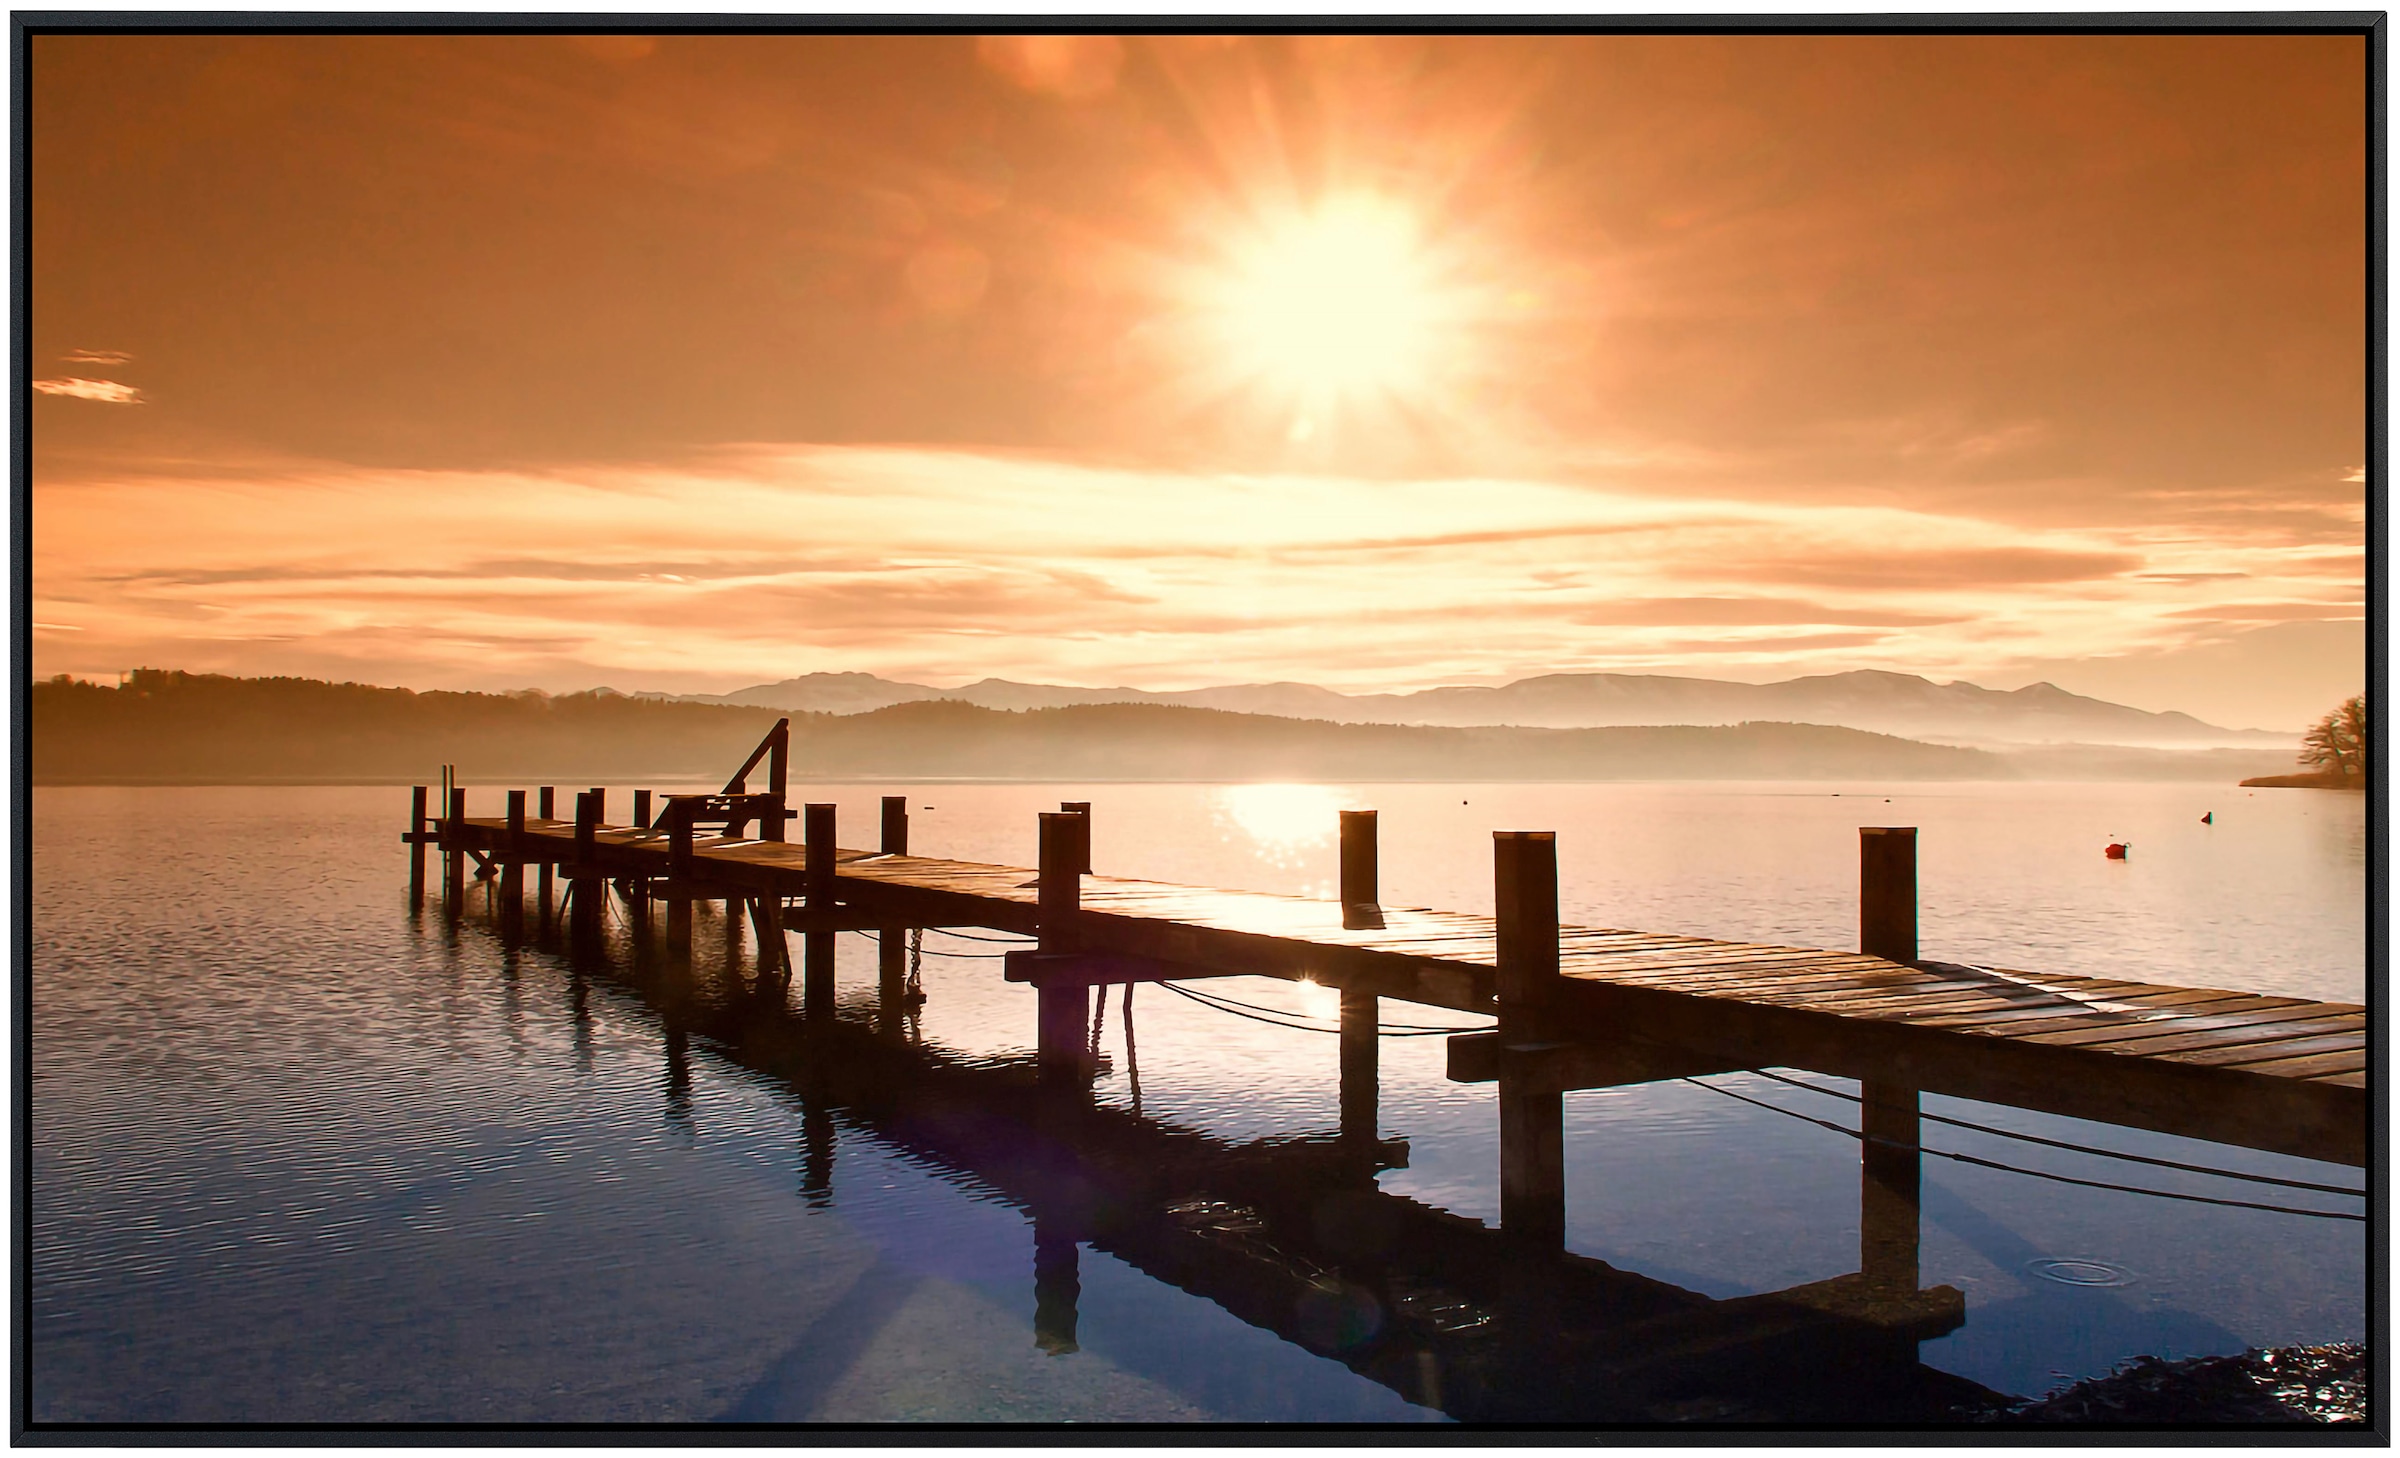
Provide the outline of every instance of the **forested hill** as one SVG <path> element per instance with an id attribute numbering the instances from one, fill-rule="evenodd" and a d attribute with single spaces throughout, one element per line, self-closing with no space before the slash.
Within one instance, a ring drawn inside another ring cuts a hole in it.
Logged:
<path id="1" fill-rule="evenodd" d="M 854 715 L 795 714 L 792 773 L 799 778 L 955 778 L 1101 780 L 1447 780 L 1994 778 L 2014 773 L 2002 756 L 1842 728 L 1772 723 L 1701 727 L 1461 728 L 1336 723 L 1160 705 L 1104 704 L 1015 712 L 931 700 Z M 467 781 L 541 783 L 723 778 L 780 716 L 770 709 L 636 699 L 602 691 L 560 696 L 425 692 L 297 679 L 244 679 L 141 670 L 122 688 L 53 679 L 31 689 L 32 772 L 36 783 L 431 782 L 448 763 Z"/>

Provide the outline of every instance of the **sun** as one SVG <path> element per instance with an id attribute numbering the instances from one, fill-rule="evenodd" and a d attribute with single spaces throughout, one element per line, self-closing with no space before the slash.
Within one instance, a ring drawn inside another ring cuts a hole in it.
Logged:
<path id="1" fill-rule="evenodd" d="M 1265 225 L 1232 253 L 1214 291 L 1212 315 L 1228 361 L 1238 374 L 1309 401 L 1369 393 L 1406 394 L 1424 385 L 1444 324 L 1444 291 L 1410 215 L 1390 203 L 1370 197 L 1350 197 Z"/>

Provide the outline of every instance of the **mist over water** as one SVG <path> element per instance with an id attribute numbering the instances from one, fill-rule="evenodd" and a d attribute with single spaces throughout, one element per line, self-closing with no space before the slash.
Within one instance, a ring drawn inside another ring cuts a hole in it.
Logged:
<path id="1" fill-rule="evenodd" d="M 740 1063 L 631 983 L 495 937 L 478 887 L 459 926 L 406 910 L 405 790 L 381 789 L 40 789 L 33 799 L 31 1416 L 62 1421 L 1419 1420 L 1441 1416 L 1094 1247 L 1081 1250 L 1076 1351 L 1053 1355 L 1037 1343 L 1034 1237 L 1026 1212 L 990 1186 Z M 917 785 L 800 786 L 793 798 L 837 802 L 849 844 L 871 844 L 878 796 L 906 792 L 917 853 L 1032 865 L 1037 811 L 1090 799 L 1100 873 L 1330 896 L 1337 809 L 1379 810 L 1384 903 L 1489 911 L 1492 828 L 1557 830 L 1564 921 L 1810 945 L 1855 944 L 1858 826 L 1920 826 L 1922 943 L 1928 958 L 2350 1001 L 2367 1000 L 2364 797 L 2180 785 L 1594 785 Z M 2364 1335 L 2364 1226 L 2072 1187 L 1928 1158 L 1924 1172 L 1921 1279 L 1966 1292 L 1966 1326 L 1921 1348 L 1924 1362 L 2004 1391 L 2035 1393 L 2142 1352 L 2173 1356 Z M 1567 1096 L 1569 1248 L 1714 1298 L 1772 1291 L 1857 1269 L 1858 1145 L 1841 1135 L 1677 1081 Z M 1332 1038 L 1245 1021 L 1149 986 L 1105 1002 L 1099 1099 L 1159 1119 L 1234 1141 L 1330 1133 L 1337 1121 Z M 1380 1187 L 1488 1223 L 1498 1218 L 1493 1088 L 1445 1081 L 1441 1037 L 1383 1040 L 1380 1132 L 1410 1147 Z M 1034 994 L 999 979 L 995 944 L 927 934 L 921 1038 L 968 1060 L 1030 1052 Z M 2356 1171 L 1927 1095 L 1925 1111 L 2092 1145 L 2338 1185 Z M 2357 1203 L 2106 1161 L 1927 1124 L 1928 1146 L 2155 1189 L 2346 1210 Z M 1854 1105 L 1743 1074 L 1707 1081 L 1815 1118 L 1854 1123 Z M 1324 1019 L 1325 989 L 1243 977 L 1210 992 Z M 840 938 L 845 1015 L 872 1016 L 875 947 Z M 693 996 L 727 984 L 724 928 L 700 919 Z M 1386 1021 L 1477 1026 L 1482 1018 L 1386 1004 Z M 498 813 L 498 789 L 471 789 L 470 813 Z"/>

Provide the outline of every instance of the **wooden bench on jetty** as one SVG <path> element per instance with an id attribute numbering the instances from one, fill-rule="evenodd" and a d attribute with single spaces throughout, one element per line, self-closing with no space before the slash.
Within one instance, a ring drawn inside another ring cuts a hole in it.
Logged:
<path id="1" fill-rule="evenodd" d="M 1373 1139 L 1378 1007 L 1386 999 L 1496 1016 L 1496 1030 L 1451 1039 L 1451 1077 L 1498 1083 L 1503 1230 L 1549 1246 L 1564 1239 L 1563 1092 L 1743 1069 L 1798 1067 L 1860 1081 L 1863 1269 L 1874 1284 L 1914 1291 L 1921 1090 L 2354 1166 L 2367 1162 L 2369 1057 L 2365 1008 L 2354 1004 L 1972 966 L 1919 958 L 1914 829 L 1861 828 L 1861 949 L 1852 953 L 1559 924 L 1556 846 L 1551 832 L 1495 831 L 1495 917 L 1379 905 L 1374 811 L 1341 813 L 1341 894 L 1335 901 L 1159 883 L 1092 874 L 1089 805 L 1041 815 L 1038 868 L 974 864 L 911 853 L 904 799 L 885 796 L 877 849 L 840 847 L 834 805 L 806 805 L 800 844 L 786 841 L 788 728 L 780 723 L 718 796 L 635 797 L 632 825 L 608 824 L 601 790 L 577 793 L 573 820 L 556 818 L 549 788 L 529 816 L 525 790 L 509 790 L 504 817 L 468 817 L 464 790 L 452 789 L 438 821 L 415 791 L 412 892 L 421 898 L 427 846 L 443 850 L 445 906 L 457 907 L 465 858 L 501 881 L 500 915 L 522 916 L 522 867 L 538 868 L 545 917 L 553 869 L 570 883 L 565 914 L 571 933 L 594 935 L 610 884 L 646 919 L 650 902 L 668 903 L 668 944 L 689 946 L 691 901 L 719 899 L 758 929 L 763 965 L 788 969 L 783 932 L 803 932 L 803 1015 L 832 1016 L 836 931 L 974 926 L 1036 937 L 1036 948 L 1008 954 L 1004 975 L 1037 988 L 1036 1041 L 1043 1078 L 1064 1087 L 1089 1082 L 1085 1033 L 1092 987 L 1254 974 L 1339 988 L 1343 1130 Z M 882 936 L 881 980 L 888 999 L 902 976 L 902 937 Z M 744 788 L 764 758 L 769 789 Z"/>

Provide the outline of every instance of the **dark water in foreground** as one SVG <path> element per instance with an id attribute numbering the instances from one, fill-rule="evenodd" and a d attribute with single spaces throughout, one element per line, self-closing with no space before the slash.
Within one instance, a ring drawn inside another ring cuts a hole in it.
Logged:
<path id="1" fill-rule="evenodd" d="M 2032 1394 L 2139 1353 L 2180 1356 L 2364 1336 L 2364 1225 L 2073 1187 L 1931 1159 L 1924 1170 L 1921 1279 L 1965 1292 L 1965 1324 L 1907 1350 L 1848 1328 L 1793 1330 L 1773 1295 L 1858 1268 L 1858 1151 L 1851 1138 L 1680 1081 L 1568 1096 L 1569 1269 L 1533 1276 L 1498 1243 L 1493 1090 L 1444 1081 L 1441 1037 L 1384 1040 L 1379 1126 L 1406 1164 L 1376 1173 L 1337 1146 L 1333 1038 L 1231 1018 L 1152 987 L 1106 1007 L 1096 1113 L 1060 1117 L 1026 1096 L 1033 994 L 999 982 L 991 944 L 927 935 L 922 1016 L 880 1038 L 871 943 L 842 937 L 843 1031 L 803 1041 L 715 920 L 702 920 L 688 976 L 639 955 L 618 924 L 602 957 L 502 942 L 476 897 L 458 925 L 405 908 L 404 790 L 40 790 L 34 801 L 30 1418 L 36 1421 L 1421 1421 L 1495 1415 L 1480 1380 L 1554 1404 L 1534 1415 L 1605 1422 L 1787 1418 L 1828 1390 L 1902 1418 L 1970 1384 Z M 1384 812 L 1386 902 L 1487 910 L 1490 827 L 1557 827 L 1567 920 L 1840 946 L 1854 938 L 1856 825 L 1922 824 L 1927 956 L 2358 1000 L 2364 991 L 2363 808 L 2356 797 L 2143 787 L 1913 787 L 1895 797 L 1816 786 L 910 787 L 920 851 L 1030 864 L 1034 810 L 1096 800 L 1095 861 L 1120 873 L 1318 893 L 1330 889 L 1332 809 L 1370 803 Z M 2356 1212 L 2359 1201 L 2136 1166 L 1927 1125 L 1927 1144 L 2033 1168 L 2184 1193 Z M 2203 1165 L 2353 1185 L 2356 1171 L 1929 1096 L 1926 1112 Z M 1706 1082 L 1816 1118 L 1852 1122 L 1852 1104 L 1745 1074 Z M 1239 978 L 1209 990 L 1310 1018 L 1333 1012 L 1321 989 Z M 858 841 L 882 787 L 823 787 Z M 1472 1025 L 1478 1018 L 1387 1006 L 1387 1020 Z M 2104 839 L 2133 840 L 2131 862 L 2101 861 Z"/>

